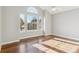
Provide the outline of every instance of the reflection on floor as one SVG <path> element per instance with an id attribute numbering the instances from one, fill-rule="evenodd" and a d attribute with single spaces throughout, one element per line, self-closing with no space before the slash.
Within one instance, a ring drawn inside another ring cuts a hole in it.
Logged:
<path id="1" fill-rule="evenodd" d="M 34 44 L 33 47 L 37 47 L 36 48 L 47 53 L 58 53 L 58 52 L 49 48 L 44 46 L 41 44 Z"/>
<path id="2" fill-rule="evenodd" d="M 43 42 L 42 41 L 40 45 L 40 43 L 32 45 L 42 51 L 47 52 L 45 53 L 49 53 L 52 52 L 51 53 L 64 52 L 62 53 L 66 52 L 71 53 L 77 52 L 78 48 L 79 50 L 79 44 L 78 46 L 79 43 L 71 41 L 66 40 L 59 38 L 55 38 L 48 40 Z M 51 50 L 51 49 L 52 49 L 53 50 Z M 59 50 L 59 51 L 58 52 L 58 50 Z"/>
<path id="3" fill-rule="evenodd" d="M 78 42 L 67 40 L 69 39 L 65 40 L 64 38 L 52 35 L 48 35 L 50 36 L 43 36 L 35 37 L 24 39 L 23 38 L 20 42 L 16 42 L 11 44 L 3 45 L 1 51 L 3 53 L 58 53 L 61 52 L 59 53 L 72 52 L 79 52 L 79 43 Z"/>

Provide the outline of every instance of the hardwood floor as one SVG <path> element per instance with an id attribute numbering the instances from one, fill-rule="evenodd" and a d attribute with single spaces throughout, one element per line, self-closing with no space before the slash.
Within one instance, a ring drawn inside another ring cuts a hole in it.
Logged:
<path id="1" fill-rule="evenodd" d="M 25 39 L 21 39 L 20 42 L 17 42 L 5 45 L 2 46 L 1 53 L 46 53 L 32 46 L 33 44 L 38 43 L 39 43 L 40 39 L 41 40 L 43 41 L 48 40 L 52 38 L 59 37 L 57 38 L 62 38 L 64 37 L 53 36 L 55 35 L 51 35 L 47 36 L 43 36 L 33 37 Z M 45 46 L 53 50 L 57 51 L 61 53 L 66 53 L 63 51 L 61 51 L 57 49 L 49 47 L 50 46 Z M 76 52 L 79 52 L 79 48 L 78 51 Z M 66 39 L 67 39 L 67 38 L 66 37 Z"/>
<path id="2" fill-rule="evenodd" d="M 32 44 L 39 43 L 39 40 L 43 40 L 44 41 L 52 38 L 54 36 L 49 36 L 43 37 L 45 36 L 38 36 L 40 37 L 35 37 L 24 39 L 23 38 L 20 42 L 16 42 L 11 44 L 3 45 L 1 49 L 1 53 L 43 53 L 45 52 L 41 51 L 40 50 L 33 47 Z"/>

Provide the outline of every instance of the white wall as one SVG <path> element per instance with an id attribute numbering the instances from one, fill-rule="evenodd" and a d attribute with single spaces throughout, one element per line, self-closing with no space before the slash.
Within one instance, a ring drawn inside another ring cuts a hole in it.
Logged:
<path id="1" fill-rule="evenodd" d="M 52 24 L 51 23 L 52 18 L 51 14 L 47 11 L 45 11 L 45 34 L 47 35 L 51 35 L 52 34 L 51 27 Z"/>
<path id="2" fill-rule="evenodd" d="M 16 6 L 12 7 L 10 6 L 6 7 L 7 6 L 3 7 L 2 8 L 2 19 L 3 17 L 2 24 L 2 30 L 3 28 L 2 33 L 2 38 L 3 38 L 1 43 L 4 44 L 11 42 L 18 41 L 20 39 L 26 38 L 29 37 L 37 36 L 42 35 L 42 31 L 41 30 L 33 31 L 28 31 L 24 33 L 20 33 L 19 28 L 19 20 L 20 22 L 19 18 L 19 14 L 27 12 L 26 11 L 27 7 L 23 7 L 19 6 L 15 7 Z M 46 22 L 46 29 L 48 35 L 50 32 L 50 20 L 51 18 L 49 13 L 47 11 L 46 15 L 46 19 L 47 17 Z M 44 16 L 44 14 L 42 10 L 40 8 L 36 7 L 38 10 L 39 15 Z M 42 29 L 44 24 L 43 23 L 43 21 L 45 20 L 42 20 Z M 47 24 L 48 24 L 48 25 L 47 26 Z"/>
<path id="3" fill-rule="evenodd" d="M 1 14 L 2 9 L 1 11 L 2 7 L 0 5 L 0 51 L 1 49 L 1 45 L 2 33 L 1 34 L 2 30 L 1 26 L 2 24 L 1 25 L 2 18 L 2 14 L 1 16 L 2 12 Z"/>
<path id="4" fill-rule="evenodd" d="M 2 19 L 3 17 L 2 24 L 2 44 L 12 41 L 18 40 L 17 39 L 17 31 L 18 33 L 17 27 L 18 29 L 17 25 L 18 21 L 17 23 L 18 20 L 16 16 L 17 16 L 18 11 L 16 10 L 19 8 L 15 7 L 2 7 Z"/>
<path id="5" fill-rule="evenodd" d="M 74 39 L 75 40 L 79 40 L 79 9 L 75 9 L 73 10 L 64 12 L 54 15 L 53 14 L 52 21 L 52 33 L 56 35 L 62 36 Z"/>

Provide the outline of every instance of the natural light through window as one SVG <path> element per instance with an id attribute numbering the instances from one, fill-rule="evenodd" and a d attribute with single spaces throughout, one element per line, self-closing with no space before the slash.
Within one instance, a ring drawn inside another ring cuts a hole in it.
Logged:
<path id="1" fill-rule="evenodd" d="M 33 7 L 29 7 L 26 9 L 26 13 L 22 14 L 20 14 L 20 31 L 23 32 L 30 30 L 40 30 L 41 28 L 41 22 L 42 18 L 38 13 L 38 9 L 37 9 Z"/>

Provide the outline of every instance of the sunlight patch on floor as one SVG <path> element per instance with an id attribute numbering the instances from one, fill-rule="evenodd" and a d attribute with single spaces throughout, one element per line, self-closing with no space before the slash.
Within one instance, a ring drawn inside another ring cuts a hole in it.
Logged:
<path id="1" fill-rule="evenodd" d="M 42 45 L 40 44 L 35 44 L 32 46 L 44 52 L 49 53 L 59 53 L 55 51 Z"/>
<path id="2" fill-rule="evenodd" d="M 79 49 L 79 46 L 74 44 L 70 44 L 70 43 L 74 43 L 73 41 L 65 40 L 64 39 L 60 39 L 60 38 L 55 38 L 42 42 L 42 44 L 40 44 L 38 43 L 38 44 L 34 44 L 33 47 L 35 47 L 38 48 L 39 50 L 49 53 L 51 52 L 51 53 L 57 53 L 57 52 L 47 47 L 43 46 L 46 45 L 52 47 L 52 48 L 56 48 L 57 49 L 65 52 L 72 53 L 76 52 Z M 70 43 L 67 43 L 67 42 L 70 42 Z M 44 44 L 44 45 L 41 45 Z M 56 40 L 56 39 L 58 39 Z M 76 43 L 76 42 L 75 42 Z"/>

